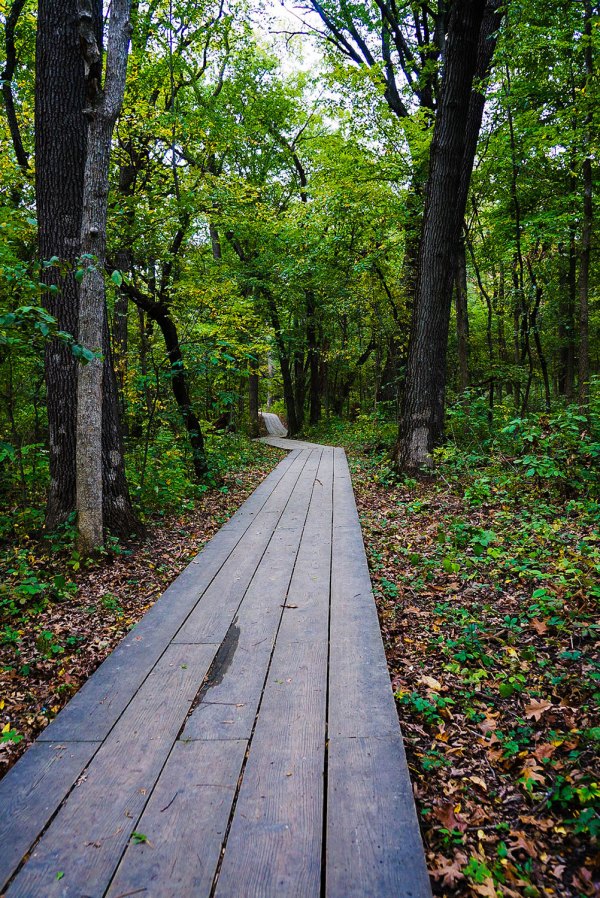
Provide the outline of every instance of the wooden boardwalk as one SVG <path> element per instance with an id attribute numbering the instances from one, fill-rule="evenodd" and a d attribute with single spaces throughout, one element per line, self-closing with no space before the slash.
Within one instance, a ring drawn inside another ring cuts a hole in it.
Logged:
<path id="1" fill-rule="evenodd" d="M 343 450 L 275 439 L 272 443 L 293 449 L 156 603 L 0 783 L 0 894 L 13 898 L 130 898 L 426 898 L 431 894 L 348 468 Z"/>

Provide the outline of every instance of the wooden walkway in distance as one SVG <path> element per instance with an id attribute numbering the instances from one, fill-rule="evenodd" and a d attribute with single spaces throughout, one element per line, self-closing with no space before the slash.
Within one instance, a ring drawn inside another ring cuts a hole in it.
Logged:
<path id="1" fill-rule="evenodd" d="M 101 898 L 427 898 L 431 895 L 409 779 L 346 458 L 342 450 L 274 438 L 273 443 L 292 450 L 161 597 L 0 783 L 0 893 L 8 898 Z"/>

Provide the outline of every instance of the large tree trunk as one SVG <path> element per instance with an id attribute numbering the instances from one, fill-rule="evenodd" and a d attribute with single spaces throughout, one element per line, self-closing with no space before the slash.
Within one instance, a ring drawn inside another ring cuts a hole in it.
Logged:
<path id="1" fill-rule="evenodd" d="M 78 289 L 73 273 L 80 255 L 84 171 L 87 135 L 86 102 L 86 81 L 78 27 L 79 13 L 77 0 L 39 0 L 36 53 L 35 120 L 36 188 L 39 252 L 41 260 L 59 259 L 62 265 L 42 269 L 44 283 L 57 289 L 46 294 L 45 306 L 56 319 L 59 329 L 78 336 Z M 77 363 L 69 348 L 62 341 L 52 341 L 46 346 L 45 367 L 50 455 L 50 482 L 46 513 L 46 525 L 50 530 L 63 522 L 76 507 L 76 417 Z M 103 429 L 104 478 L 107 484 L 104 494 L 106 520 L 114 532 L 125 535 L 139 528 L 132 511 L 126 484 L 116 393 L 110 391 L 104 396 L 103 414 L 111 424 Z M 103 348 L 104 362 L 103 379 L 108 385 L 115 378 L 110 366 L 110 348 L 107 329 Z M 92 9 L 94 34 L 99 45 L 102 23 L 102 6 L 98 2 Z"/>
<path id="2" fill-rule="evenodd" d="M 84 179 L 81 242 L 82 255 L 87 259 L 80 289 L 79 328 L 78 337 L 81 344 L 96 353 L 101 352 L 107 336 L 104 275 L 111 138 L 124 96 L 130 29 L 130 0 L 113 0 L 111 6 L 105 86 L 102 92 L 98 80 L 101 55 L 93 25 L 92 0 L 80 0 L 79 15 L 81 40 L 84 51 L 90 104 L 87 149 Z M 78 527 L 81 549 L 87 553 L 103 542 L 103 456 L 102 449 L 103 363 L 99 357 L 79 367 L 77 397 L 76 462 Z"/>
<path id="3" fill-rule="evenodd" d="M 42 260 L 56 258 L 71 268 L 75 266 L 79 255 L 87 124 L 84 113 L 86 91 L 78 28 L 77 0 L 39 0 L 36 51 L 35 119 L 36 193 L 39 253 Z M 46 511 L 46 525 L 50 530 L 62 523 L 75 508 L 75 410 L 77 363 L 68 346 L 56 339 L 47 344 L 45 352 L 45 372 L 48 410 L 50 483 Z M 56 318 L 59 329 L 76 335 L 78 320 L 78 289 L 72 270 L 64 272 L 58 266 L 42 269 L 42 279 L 54 292 L 45 293 L 44 307 Z"/>
<path id="4" fill-rule="evenodd" d="M 454 255 L 465 210 L 458 205 L 465 148 L 468 112 L 477 59 L 477 48 L 485 4 L 483 0 L 459 0 L 453 5 L 448 30 L 447 53 L 440 105 L 437 112 L 430 157 L 430 168 L 420 249 L 415 297 L 397 461 L 402 469 L 415 469 L 432 463 L 432 451 L 443 435 L 447 345 L 454 267 Z"/>

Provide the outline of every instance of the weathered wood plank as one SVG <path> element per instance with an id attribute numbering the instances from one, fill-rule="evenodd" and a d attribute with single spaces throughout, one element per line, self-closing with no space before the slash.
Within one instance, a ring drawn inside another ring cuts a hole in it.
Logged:
<path id="1" fill-rule="evenodd" d="M 375 736 L 394 735 L 398 733 L 398 721 L 371 584 L 366 556 L 347 463 L 343 452 L 335 450 L 335 459 L 333 548 L 331 582 L 331 638 L 329 684 L 330 693 L 329 710 L 329 736 Z"/>
<path id="2" fill-rule="evenodd" d="M 333 738 L 329 741 L 326 861 L 326 898 L 432 898 L 409 778 L 401 739 L 399 732 L 396 737 L 374 738 Z"/>
<path id="3" fill-rule="evenodd" d="M 3 779 L 0 785 L 0 893 L 76 781 L 100 745 L 96 742 L 76 742 L 71 744 L 37 743 L 33 745 Z"/>
<path id="4" fill-rule="evenodd" d="M 344 452 L 335 450 L 333 547 L 332 558 L 328 725 L 328 777 L 326 867 L 326 898 L 430 898 L 431 894 L 406 761 L 397 717 L 348 466 Z"/>
<path id="5" fill-rule="evenodd" d="M 323 782 L 327 647 L 321 640 L 310 645 L 297 641 L 288 643 L 274 660 L 262 704 L 230 831 L 216 893 L 217 898 L 272 898 L 312 898 L 320 893 L 323 798 Z"/>
<path id="6" fill-rule="evenodd" d="M 327 640 L 331 530 L 332 452 L 325 450 L 315 481 L 310 508 L 270 669 L 215 893 L 216 898 L 269 898 L 273 896 L 292 898 L 311 898 L 320 895 L 323 806 L 323 781 L 326 720 Z"/>
<path id="7" fill-rule="evenodd" d="M 313 453 L 301 453 L 296 462 L 289 470 L 285 478 L 277 485 L 267 503 L 255 520 L 248 532 L 233 550 L 228 559 L 202 596 L 202 601 L 198 603 L 174 638 L 175 643 L 221 642 L 225 636 L 279 521 L 286 508 L 297 483 L 305 484 L 307 489 L 313 478 L 312 468 L 314 464 Z"/>
<path id="8" fill-rule="evenodd" d="M 6 893 L 11 897 L 77 898 L 102 895 L 108 885 L 182 725 L 186 715 L 219 646 L 196 645 L 170 647 L 145 682 L 89 765 L 85 778 L 70 795 Z M 60 872 L 64 874 L 58 881 L 55 876 Z"/>
<path id="9" fill-rule="evenodd" d="M 207 741 L 205 742 L 177 742 L 137 827 L 148 839 L 147 844 L 129 844 L 107 894 L 107 898 L 133 894 L 146 895 L 150 898 L 192 898 L 209 898 L 247 744 L 245 740 Z"/>
<path id="10" fill-rule="evenodd" d="M 303 476 L 298 482 L 248 589 L 235 619 L 202 691 L 202 699 L 188 720 L 182 739 L 199 739 L 250 738 L 284 604 L 286 599 L 305 523 L 319 460 L 320 451 L 307 464 Z"/>
<path id="11" fill-rule="evenodd" d="M 285 478 L 292 477 L 292 485 L 296 475 L 303 467 L 309 454 L 297 452 L 290 455 L 268 476 L 231 520 L 215 536 L 165 592 L 144 617 L 123 640 L 61 712 L 38 738 L 43 741 L 62 741 L 80 738 L 82 731 L 89 740 L 104 738 L 161 655 L 238 545 L 245 539 L 247 543 L 254 524 L 270 512 L 269 500 Z"/>

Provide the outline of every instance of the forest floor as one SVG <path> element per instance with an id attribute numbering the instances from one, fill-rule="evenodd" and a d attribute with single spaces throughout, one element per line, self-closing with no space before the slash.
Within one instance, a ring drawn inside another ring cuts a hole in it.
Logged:
<path id="1" fill-rule="evenodd" d="M 283 457 L 282 452 L 256 442 L 248 452 L 247 465 L 224 475 L 219 486 L 208 489 L 179 513 L 150 517 L 145 537 L 126 543 L 112 542 L 108 552 L 83 564 L 70 541 L 51 540 L 38 533 L 2 547 L 0 581 L 0 777 L 4 774 L 175 578 Z"/>
<path id="2" fill-rule="evenodd" d="M 391 472 L 384 450 L 365 450 L 351 440 L 347 445 L 388 661 L 404 736 L 434 892 L 438 896 L 499 896 L 581 898 L 600 894 L 600 873 L 597 837 L 600 833 L 600 719 L 600 665 L 597 650 L 600 553 L 598 505 L 546 494 L 541 483 L 529 483 L 504 460 L 505 476 L 489 467 L 459 472 L 442 463 L 435 478 L 400 482 Z"/>

